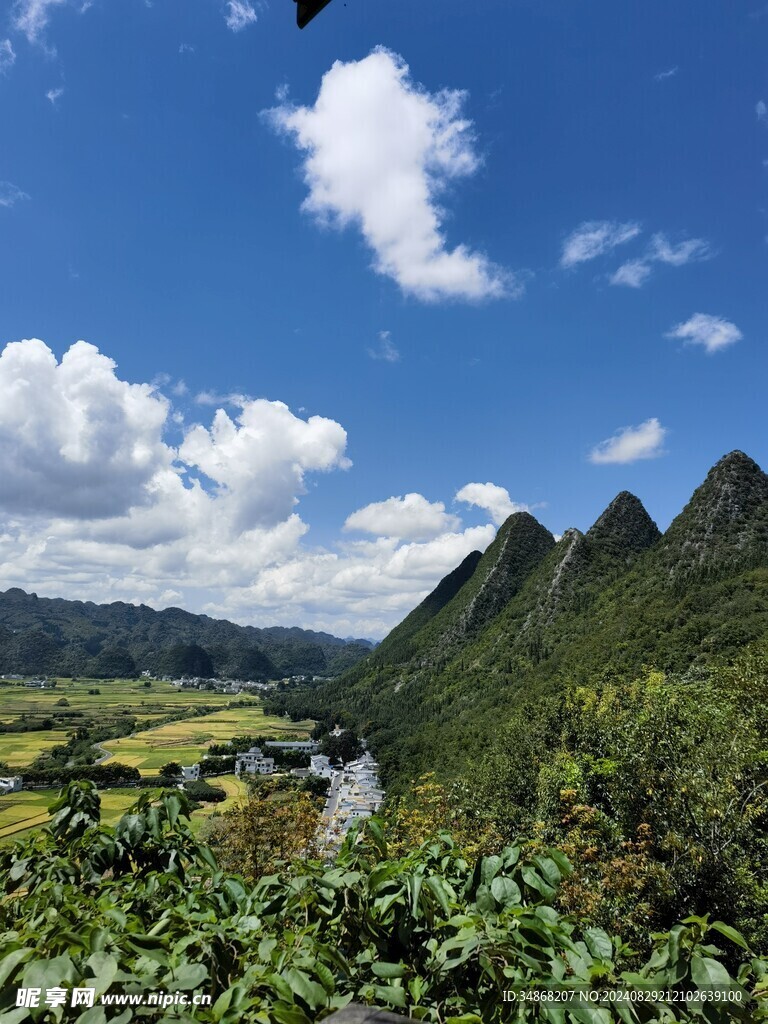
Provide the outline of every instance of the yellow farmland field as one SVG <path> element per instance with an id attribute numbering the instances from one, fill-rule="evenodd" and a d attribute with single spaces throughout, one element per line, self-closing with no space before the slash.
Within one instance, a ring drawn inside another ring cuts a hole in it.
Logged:
<path id="1" fill-rule="evenodd" d="M 201 717 L 174 722 L 154 729 L 150 728 L 127 737 L 103 742 L 102 747 L 122 763 L 139 769 L 142 774 L 155 774 L 162 765 L 169 761 L 176 761 L 187 765 L 197 762 L 211 743 L 227 742 L 235 736 L 244 734 L 304 737 L 309 734 L 314 724 L 310 721 L 290 723 L 284 719 L 266 716 L 260 706 L 233 708 L 212 713 Z"/>
<path id="2" fill-rule="evenodd" d="M 67 743 L 67 734 L 64 730 L 50 730 L 21 733 L 6 733 L 0 734 L 0 761 L 6 761 L 11 769 L 17 768 L 28 765 L 41 753 L 45 752 L 54 746 Z"/>

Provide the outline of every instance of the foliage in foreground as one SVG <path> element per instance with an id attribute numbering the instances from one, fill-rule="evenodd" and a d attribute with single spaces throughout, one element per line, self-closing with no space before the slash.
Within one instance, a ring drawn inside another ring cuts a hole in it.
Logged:
<path id="1" fill-rule="evenodd" d="M 5 895 L 0 906 L 0 1015 L 8 1024 L 51 1019 L 93 1024 L 136 1019 L 311 1024 L 352 1000 L 389 1007 L 436 1024 L 490 1024 L 510 1020 L 607 1024 L 611 1022 L 768 1020 L 760 992 L 765 990 L 768 965 L 753 958 L 737 931 L 693 917 L 660 936 L 652 959 L 635 974 L 621 973 L 628 948 L 598 928 L 581 928 L 575 919 L 558 913 L 551 904 L 571 866 L 557 849 L 535 852 L 520 842 L 470 865 L 447 833 L 399 857 L 390 858 L 379 822 L 347 841 L 332 866 L 313 860 L 261 879 L 254 887 L 220 870 L 209 849 L 199 846 L 190 830 L 184 793 L 166 793 L 154 804 L 145 793 L 114 828 L 99 825 L 99 797 L 91 783 L 72 784 L 53 806 L 50 828 L 2 853 L 0 876 Z M 664 1008 L 648 1001 L 568 1010 L 554 1004 L 502 1002 L 501 990 L 526 989 L 554 982 L 570 987 L 610 986 L 621 980 L 635 991 L 676 987 L 682 991 L 708 985 L 729 989 L 752 1001 L 720 1008 L 715 1002 L 690 1000 Z M 214 1004 L 190 1014 L 181 1007 L 166 1011 L 98 1005 L 103 993 L 137 993 L 154 990 L 212 993 Z M 91 1010 L 15 1008 L 16 988 L 95 987 L 98 1004 Z M 740 954 L 736 980 L 722 964 L 721 948 Z"/>

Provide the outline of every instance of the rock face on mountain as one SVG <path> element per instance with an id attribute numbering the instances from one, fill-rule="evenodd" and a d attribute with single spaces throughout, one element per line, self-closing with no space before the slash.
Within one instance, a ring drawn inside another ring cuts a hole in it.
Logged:
<path id="1" fill-rule="evenodd" d="M 710 659 L 732 657 L 743 645 L 768 636 L 768 476 L 745 454 L 735 451 L 719 461 L 663 536 L 636 496 L 622 490 L 586 533 L 568 529 L 558 542 L 527 512 L 511 516 L 468 576 L 448 602 L 409 637 L 407 656 L 394 663 L 382 643 L 380 658 L 369 657 L 354 670 L 315 692 L 300 714 L 329 715 L 340 708 L 366 730 L 394 777 L 425 769 L 444 748 L 455 758 L 485 731 L 503 721 L 506 705 L 560 688 L 603 679 L 632 679 L 649 666 L 678 673 L 704 668 Z"/>
<path id="2" fill-rule="evenodd" d="M 768 560 L 768 477 L 755 462 L 741 451 L 734 451 L 722 458 L 710 471 L 680 515 L 672 522 L 659 547 L 658 562 L 666 571 L 670 580 L 684 579 L 692 574 L 703 573 L 715 574 L 765 565 Z"/>
<path id="3" fill-rule="evenodd" d="M 662 535 L 638 498 L 627 491 L 621 491 L 585 535 L 591 546 L 626 561 L 632 561 L 634 556 L 646 550 L 658 541 Z"/>
<path id="4" fill-rule="evenodd" d="M 470 584 L 464 603 L 454 621 L 446 629 L 442 639 L 449 643 L 456 643 L 477 634 L 495 618 L 518 591 L 531 572 L 554 546 L 554 537 L 528 512 L 518 512 L 509 517 L 500 529 L 498 535 L 481 560 L 473 577 L 475 588 Z"/>

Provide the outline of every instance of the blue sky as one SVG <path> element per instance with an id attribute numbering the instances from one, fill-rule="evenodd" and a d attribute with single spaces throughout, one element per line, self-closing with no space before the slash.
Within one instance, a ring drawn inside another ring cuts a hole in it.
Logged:
<path id="1" fill-rule="evenodd" d="M 664 528 L 715 460 L 737 446 L 765 464 L 764 392 L 768 238 L 768 6 L 592 2 L 373 3 L 334 0 L 303 33 L 294 28 L 294 3 L 203 0 L 79 3 L 18 0 L 0 26 L 0 347 L 31 338 L 46 343 L 6 348 L 0 366 L 0 583 L 67 597 L 171 603 L 260 624 L 279 622 L 380 637 L 473 546 L 487 544 L 504 513 L 526 505 L 554 532 L 588 527 L 619 489 L 632 489 Z"/>

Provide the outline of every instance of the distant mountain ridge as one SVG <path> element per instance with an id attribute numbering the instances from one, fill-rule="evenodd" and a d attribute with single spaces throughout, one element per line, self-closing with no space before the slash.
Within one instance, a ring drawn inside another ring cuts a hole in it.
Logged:
<path id="1" fill-rule="evenodd" d="M 528 513 L 513 514 L 471 572 L 455 570 L 422 604 L 406 644 L 391 643 L 410 616 L 383 641 L 379 649 L 342 676 L 308 693 L 289 697 L 286 706 L 291 713 L 342 718 L 365 729 L 391 777 L 400 777 L 434 765 L 437 750 L 441 760 L 461 758 L 471 741 L 504 721 L 504 705 L 553 690 L 598 680 L 631 679 L 646 666 L 682 673 L 735 654 L 744 644 L 768 636 L 768 477 L 752 459 L 736 450 L 719 461 L 663 535 L 636 496 L 622 490 L 585 534 L 571 528 L 557 541 Z M 449 601 L 430 600 L 451 580 L 450 590 L 466 576 Z"/>
<path id="2" fill-rule="evenodd" d="M 113 664 L 104 653 L 126 652 L 138 671 L 148 670 L 157 675 L 163 672 L 163 660 L 175 645 L 198 645 L 209 654 L 215 674 L 236 678 L 259 679 L 296 675 L 336 675 L 370 653 L 373 645 L 367 640 L 343 640 L 330 634 L 291 627 L 266 627 L 243 626 L 174 608 L 157 611 L 147 606 L 122 603 L 100 604 L 54 598 L 42 598 L 17 588 L 0 593 L 0 673 L 79 675 L 103 674 L 98 667 Z"/>

